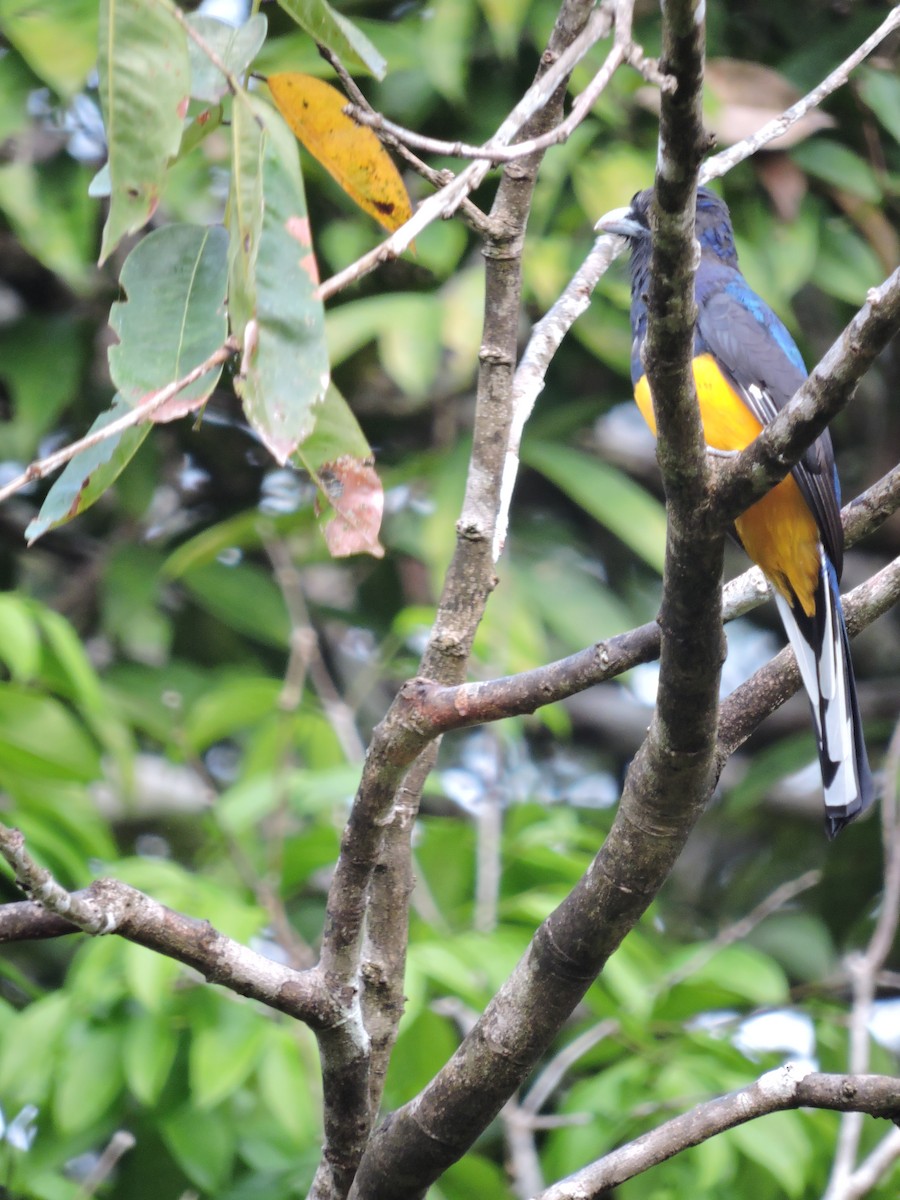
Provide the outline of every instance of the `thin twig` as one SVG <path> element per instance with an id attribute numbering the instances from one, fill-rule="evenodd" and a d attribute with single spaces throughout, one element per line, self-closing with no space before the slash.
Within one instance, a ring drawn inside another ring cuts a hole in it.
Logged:
<path id="1" fill-rule="evenodd" d="M 25 471 L 0 489 L 0 502 L 35 480 L 41 479 L 69 461 L 81 452 L 99 444 L 150 418 L 161 407 L 176 395 L 216 366 L 228 360 L 237 350 L 237 343 L 229 337 L 225 343 L 204 361 L 182 378 L 153 393 L 120 417 L 99 429 L 39 460 L 32 462 Z"/>
<path id="2" fill-rule="evenodd" d="M 453 215 L 461 201 L 481 183 L 490 169 L 490 162 L 482 160 L 472 163 L 438 192 L 424 201 L 410 218 L 378 246 L 321 284 L 318 290 L 318 298 L 326 300 L 382 263 L 397 256 L 407 249 L 416 236 L 435 220 Z M 546 105 L 560 83 L 596 42 L 606 35 L 610 27 L 610 18 L 605 9 L 596 9 L 582 32 L 527 92 L 504 121 L 487 145 L 491 147 L 508 145 L 532 115 Z"/>
<path id="3" fill-rule="evenodd" d="M 847 965 L 852 987 L 848 1068 L 854 1075 L 868 1070 L 870 1059 L 870 1024 L 879 973 L 891 951 L 900 918 L 900 824 L 898 820 L 898 781 L 900 777 L 900 722 L 898 722 L 889 745 L 884 770 L 886 784 L 881 804 L 882 835 L 885 871 L 884 889 L 877 919 L 865 952 L 849 957 Z M 851 1182 L 855 1170 L 862 1130 L 862 1116 L 858 1113 L 846 1113 L 841 1122 L 831 1175 L 824 1200 L 848 1200 L 859 1193 Z"/>
<path id="4" fill-rule="evenodd" d="M 753 134 L 707 160 L 700 172 L 701 184 L 722 176 L 735 166 L 781 135 L 812 109 L 818 107 L 825 98 L 844 84 L 853 70 L 892 32 L 900 26 L 900 5 L 896 5 L 879 27 L 843 62 L 813 89 L 781 114 L 768 122 Z"/>
<path id="5" fill-rule="evenodd" d="M 452 172 L 445 170 L 436 170 L 424 162 L 399 139 L 387 130 L 372 125 L 384 145 L 398 153 L 419 175 L 436 188 L 441 188 L 451 182 L 454 177 Z M 334 68 L 352 104 L 348 107 L 363 117 L 360 123 L 368 124 L 370 120 L 379 116 L 347 70 L 339 56 L 331 49 L 323 45 L 318 45 L 319 54 Z M 489 217 L 468 198 L 462 201 L 458 211 L 461 218 L 481 237 L 489 236 L 491 229 Z"/>
<path id="6" fill-rule="evenodd" d="M 854 1111 L 895 1120 L 900 1112 L 900 1082 L 889 1076 L 867 1075 L 856 1076 L 819 1074 L 793 1063 L 766 1074 L 749 1086 L 698 1105 L 623 1146 L 542 1192 L 536 1200 L 597 1200 L 610 1189 L 689 1148 L 705 1141 L 724 1131 L 769 1113 L 805 1107 L 842 1111 Z"/>

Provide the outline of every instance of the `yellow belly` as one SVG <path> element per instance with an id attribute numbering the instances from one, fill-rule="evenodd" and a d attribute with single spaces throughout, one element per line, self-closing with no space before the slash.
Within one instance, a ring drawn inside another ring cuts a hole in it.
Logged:
<path id="1" fill-rule="evenodd" d="M 820 567 L 818 526 L 794 478 L 790 474 L 736 520 L 735 526 L 741 542 L 751 559 L 758 564 L 777 589 L 793 605 L 795 597 L 808 617 L 814 613 L 814 594 Z M 725 451 L 741 450 L 753 441 L 763 427 L 722 375 L 711 355 L 694 358 L 693 370 L 705 439 L 710 447 Z M 648 382 L 644 375 L 635 386 L 635 399 L 645 420 L 656 435 L 656 425 Z"/>

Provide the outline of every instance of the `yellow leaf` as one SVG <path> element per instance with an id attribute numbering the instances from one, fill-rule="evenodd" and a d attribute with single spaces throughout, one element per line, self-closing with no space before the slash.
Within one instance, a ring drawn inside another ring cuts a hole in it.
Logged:
<path id="1" fill-rule="evenodd" d="M 301 73 L 285 72 L 268 76 L 268 85 L 276 106 L 302 144 L 325 168 L 356 203 L 389 231 L 396 229 L 411 216 L 411 204 L 398 170 L 372 129 L 357 124 L 341 110 L 349 103 L 343 93 L 321 80 Z"/>

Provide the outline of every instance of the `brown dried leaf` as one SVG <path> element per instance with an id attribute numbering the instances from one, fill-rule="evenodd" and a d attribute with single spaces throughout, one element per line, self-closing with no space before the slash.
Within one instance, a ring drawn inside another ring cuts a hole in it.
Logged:
<path id="1" fill-rule="evenodd" d="M 383 513 L 384 499 L 382 485 L 371 462 L 345 455 L 332 462 L 324 464 L 317 473 L 317 481 L 326 501 L 333 510 L 333 516 L 322 526 L 329 552 L 336 557 L 342 557 L 357 553 L 367 553 L 379 558 L 385 554 L 378 538 Z"/>

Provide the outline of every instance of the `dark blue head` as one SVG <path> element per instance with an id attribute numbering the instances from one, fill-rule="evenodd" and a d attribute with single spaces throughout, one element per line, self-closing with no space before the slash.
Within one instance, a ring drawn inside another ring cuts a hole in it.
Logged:
<path id="1" fill-rule="evenodd" d="M 618 210 L 601 218 L 596 227 L 602 231 L 619 234 L 629 240 L 632 253 L 631 263 L 633 290 L 639 293 L 646 292 L 646 281 L 651 249 L 649 216 L 653 195 L 653 189 L 645 189 L 634 196 L 628 209 Z M 697 193 L 695 233 L 701 248 L 701 253 L 710 255 L 726 266 L 737 268 L 737 257 L 729 212 L 723 200 L 706 187 L 700 187 Z"/>

